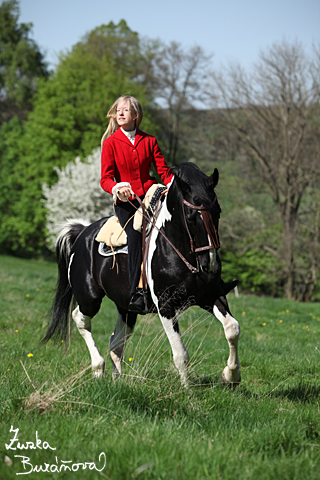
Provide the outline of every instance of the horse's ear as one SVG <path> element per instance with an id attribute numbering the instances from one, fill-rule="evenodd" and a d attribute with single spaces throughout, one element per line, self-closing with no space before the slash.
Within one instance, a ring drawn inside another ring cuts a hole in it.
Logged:
<path id="1" fill-rule="evenodd" d="M 210 186 L 213 190 L 217 185 L 219 180 L 219 173 L 217 168 L 215 168 L 213 174 L 209 177 L 208 181 L 210 185 Z"/>
<path id="2" fill-rule="evenodd" d="M 178 187 L 181 191 L 183 195 L 187 194 L 191 190 L 189 185 L 187 183 L 177 176 L 175 176 L 175 181 Z"/>

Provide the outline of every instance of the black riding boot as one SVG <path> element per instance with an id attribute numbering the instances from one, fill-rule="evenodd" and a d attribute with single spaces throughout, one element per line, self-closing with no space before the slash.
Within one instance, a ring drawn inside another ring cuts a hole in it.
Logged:
<path id="1" fill-rule="evenodd" d="M 142 288 L 137 288 L 135 293 L 132 295 L 128 308 L 129 311 L 142 314 L 146 312 L 145 300 L 144 296 L 144 292 Z"/>
<path id="2" fill-rule="evenodd" d="M 141 273 L 142 251 L 142 234 L 133 229 L 133 216 L 136 210 L 130 203 L 121 203 L 116 205 L 115 212 L 122 227 L 124 227 L 127 235 L 128 245 L 128 259 L 129 281 L 131 287 L 131 291 L 130 293 L 131 297 L 128 310 L 137 313 L 145 314 L 145 306 L 143 289 L 137 287 Z M 138 208 L 140 205 L 136 199 L 132 203 Z"/>

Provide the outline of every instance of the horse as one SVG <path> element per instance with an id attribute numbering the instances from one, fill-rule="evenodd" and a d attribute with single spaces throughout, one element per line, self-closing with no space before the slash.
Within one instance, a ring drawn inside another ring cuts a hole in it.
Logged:
<path id="1" fill-rule="evenodd" d="M 238 281 L 224 283 L 221 277 L 221 262 L 217 252 L 219 246 L 218 226 L 221 210 L 214 190 L 220 178 L 217 168 L 209 177 L 193 163 L 186 162 L 174 167 L 174 175 L 148 239 L 145 267 L 148 290 L 148 310 L 156 309 L 171 346 L 174 363 L 180 375 L 182 384 L 187 386 L 189 355 L 183 341 L 178 322 L 179 315 L 191 305 L 197 305 L 214 315 L 222 324 L 229 347 L 229 358 L 221 376 L 222 383 L 236 386 L 241 382 L 238 342 L 240 331 L 239 322 L 231 315 L 226 296 Z M 115 258 L 102 256 L 99 252 L 96 236 L 108 218 L 103 218 L 89 225 L 76 221 L 70 221 L 62 230 L 57 240 L 56 249 L 59 274 L 55 296 L 49 316 L 49 325 L 43 343 L 51 339 L 68 341 L 72 317 L 90 352 L 93 375 L 98 378 L 104 374 L 105 362 L 94 341 L 91 329 L 91 320 L 99 311 L 103 297 L 107 296 L 115 303 L 118 313 L 115 329 L 110 338 L 109 347 L 113 379 L 122 374 L 122 364 L 126 343 L 133 331 L 137 318 L 137 313 L 128 311 L 130 289 L 126 254 L 118 253 Z"/>

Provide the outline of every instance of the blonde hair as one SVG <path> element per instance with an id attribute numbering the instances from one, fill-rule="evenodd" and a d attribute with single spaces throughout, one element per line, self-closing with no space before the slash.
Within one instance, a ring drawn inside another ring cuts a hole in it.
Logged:
<path id="1" fill-rule="evenodd" d="M 141 123 L 143 116 L 143 112 L 142 107 L 139 101 L 135 97 L 131 96 L 127 96 L 123 95 L 118 98 L 114 103 L 109 110 L 106 118 L 110 118 L 109 124 L 107 129 L 104 133 L 101 140 L 101 147 L 102 147 L 104 140 L 113 134 L 119 127 L 119 126 L 116 120 L 116 112 L 118 104 L 122 101 L 128 100 L 130 104 L 130 108 L 134 111 L 136 115 L 135 119 L 135 128 L 138 128 Z"/>

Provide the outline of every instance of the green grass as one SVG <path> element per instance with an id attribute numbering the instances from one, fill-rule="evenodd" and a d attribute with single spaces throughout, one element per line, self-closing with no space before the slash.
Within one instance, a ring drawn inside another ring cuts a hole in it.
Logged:
<path id="1" fill-rule="evenodd" d="M 136 479 L 191 479 L 314 480 L 319 478 L 320 454 L 320 414 L 319 409 L 320 377 L 320 304 L 299 304 L 291 301 L 250 296 L 228 297 L 232 311 L 241 324 L 239 350 L 243 382 L 234 392 L 219 385 L 219 378 L 228 358 L 228 347 L 220 322 L 198 308 L 188 309 L 181 318 L 180 324 L 191 359 L 191 387 L 187 390 L 181 387 L 179 378 L 173 365 L 171 352 L 157 315 L 139 317 L 135 333 L 127 346 L 123 377 L 117 382 L 111 381 L 111 364 L 107 360 L 106 377 L 97 381 L 91 377 L 88 351 L 82 338 L 74 328 L 69 351 L 64 356 L 64 346 L 50 343 L 43 347 L 37 346 L 46 329 L 45 315 L 53 298 L 57 269 L 54 264 L 2 256 L 0 272 L 0 343 L 1 363 L 0 374 L 1 442 L 0 479 L 15 479 L 17 473 L 27 473 L 17 455 L 29 457 L 32 465 L 56 465 L 56 460 L 72 461 L 71 466 L 81 462 L 95 462 L 99 468 L 99 453 L 105 452 L 107 466 L 100 472 L 91 470 L 55 473 L 32 473 L 26 476 L 31 479 L 96 479 L 105 478 L 115 480 Z M 102 355 L 108 355 L 108 340 L 115 324 L 116 308 L 106 299 L 101 310 L 93 322 L 93 335 Z M 46 449 L 7 450 L 5 446 L 13 436 L 9 431 L 11 425 L 19 431 L 19 443 L 35 442 L 36 436 L 57 450 Z M 4 455 L 14 461 L 10 467 L 4 463 Z"/>

